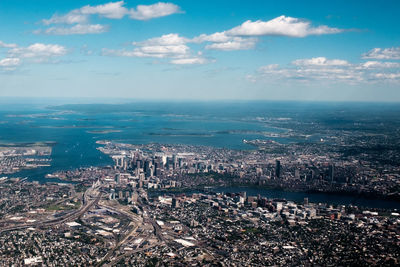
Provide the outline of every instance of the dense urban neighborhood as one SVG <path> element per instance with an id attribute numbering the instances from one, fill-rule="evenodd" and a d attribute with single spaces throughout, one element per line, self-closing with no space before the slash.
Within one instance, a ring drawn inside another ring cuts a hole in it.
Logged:
<path id="1" fill-rule="evenodd" d="M 381 174 L 380 179 L 371 179 L 375 175 L 368 166 L 336 160 L 337 156 L 330 157 L 297 155 L 297 160 L 290 156 L 274 157 L 262 150 L 240 151 L 197 146 L 152 144 L 136 145 L 99 141 L 99 150 L 108 155 L 114 160 L 114 166 L 84 168 L 47 174 L 47 179 L 55 181 L 42 184 L 19 178 L 2 178 L 0 182 L 0 245 L 2 265 L 34 265 L 57 266 L 63 265 L 88 266 L 158 266 L 162 265 L 181 266 L 215 266 L 326 265 L 398 265 L 400 258 L 400 215 L 396 209 L 373 208 L 310 202 L 308 198 L 296 202 L 284 199 L 276 199 L 258 195 L 249 195 L 245 192 L 214 192 L 210 189 L 220 186 L 249 184 L 296 190 L 335 190 L 342 193 L 356 191 L 361 194 L 377 197 L 385 195 L 392 186 L 396 186 L 396 175 L 389 172 Z M 359 168 L 352 174 L 350 168 Z"/>

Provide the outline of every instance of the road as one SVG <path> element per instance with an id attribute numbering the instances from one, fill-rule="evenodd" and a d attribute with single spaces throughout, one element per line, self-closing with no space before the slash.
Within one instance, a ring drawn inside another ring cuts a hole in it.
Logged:
<path id="1" fill-rule="evenodd" d="M 138 226 L 137 226 L 131 230 L 121 241 L 116 244 L 114 248 L 110 250 L 96 266 L 102 266 L 112 255 L 121 245 L 125 243 L 130 236 L 134 233 L 135 233 L 138 228 Z"/>
<path id="2" fill-rule="evenodd" d="M 37 228 L 47 227 L 67 222 L 68 221 L 74 220 L 82 215 L 89 210 L 92 206 L 97 204 L 101 198 L 102 197 L 102 193 L 98 193 L 95 199 L 91 201 L 87 201 L 86 198 L 86 191 L 84 195 L 84 196 L 86 204 L 77 210 L 59 218 L 54 219 L 45 221 L 36 222 L 28 224 L 24 224 L 16 226 L 7 227 L 2 229 L 0 229 L 0 234 L 4 232 L 16 230 L 27 229 L 25 228 L 34 227 L 32 228 L 39 227 Z M 89 188 L 88 191 L 90 190 Z"/>
<path id="3" fill-rule="evenodd" d="M 96 266 L 102 266 L 112 255 L 118 248 L 122 245 L 135 233 L 139 226 L 140 225 L 138 220 L 134 215 L 122 210 L 119 210 L 113 207 L 108 206 L 104 205 L 101 205 L 99 206 L 113 211 L 118 213 L 123 214 L 131 219 L 131 221 L 135 221 L 137 223 L 136 227 L 135 227 L 129 231 L 127 235 L 125 235 L 125 237 L 115 245 L 113 249 L 110 250 Z"/>

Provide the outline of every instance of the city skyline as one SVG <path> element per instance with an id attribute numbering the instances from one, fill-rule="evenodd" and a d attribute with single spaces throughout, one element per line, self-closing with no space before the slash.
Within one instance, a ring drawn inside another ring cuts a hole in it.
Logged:
<path id="1" fill-rule="evenodd" d="M 7 1 L 0 2 L 0 71 L 0 97 L 73 97 L 124 98 L 154 100 L 241 100 L 381 101 L 400 102 L 400 30 L 396 26 L 400 21 L 392 11 L 399 8 L 399 2 L 386 0 L 385 5 L 378 5 L 377 1 L 337 1 L 330 3 L 314 1 L 250 1 L 170 1 L 166 2 L 148 1 Z"/>

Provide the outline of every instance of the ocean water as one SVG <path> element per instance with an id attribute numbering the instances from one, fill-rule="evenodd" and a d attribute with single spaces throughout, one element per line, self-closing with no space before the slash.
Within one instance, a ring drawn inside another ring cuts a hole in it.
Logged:
<path id="1" fill-rule="evenodd" d="M 31 180 L 45 181 L 44 175 L 55 171 L 82 167 L 112 165 L 111 159 L 97 150 L 96 140 L 109 140 L 137 144 L 156 142 L 161 143 L 213 146 L 235 149 L 250 149 L 254 147 L 243 143 L 243 139 L 265 138 L 261 133 L 265 132 L 280 133 L 286 130 L 267 127 L 262 123 L 247 121 L 245 117 L 240 117 L 223 114 L 215 105 L 193 107 L 193 105 L 179 104 L 138 103 L 119 105 L 79 105 L 53 106 L 49 104 L 3 104 L 0 108 L 0 143 L 44 142 L 48 141 L 55 142 L 51 156 L 52 160 L 50 167 L 44 167 L 31 170 L 25 170 L 10 176 L 27 177 Z M 281 139 L 283 143 L 291 140 Z"/>
<path id="2" fill-rule="evenodd" d="M 300 141 L 290 138 L 266 137 L 265 135 L 284 133 L 289 129 L 275 128 L 268 122 L 276 120 L 289 120 L 296 123 L 317 121 L 326 125 L 340 126 L 362 121 L 374 120 L 374 123 L 388 123 L 396 129 L 399 122 L 400 106 L 395 104 L 375 104 L 291 102 L 265 102 L 261 101 L 241 102 L 137 102 L 114 104 L 68 104 L 60 100 L 37 100 L 33 103 L 28 100 L 4 100 L 0 101 L 0 143 L 55 142 L 51 156 L 52 160 L 50 167 L 43 167 L 31 170 L 25 170 L 9 176 L 26 177 L 30 180 L 45 182 L 45 175 L 57 171 L 82 167 L 112 165 L 112 160 L 97 150 L 96 140 L 109 140 L 134 144 L 153 143 L 200 145 L 234 149 L 254 149 L 251 145 L 243 144 L 243 139 L 271 139 L 283 143 Z M 319 140 L 320 135 L 310 136 L 307 141 Z"/>

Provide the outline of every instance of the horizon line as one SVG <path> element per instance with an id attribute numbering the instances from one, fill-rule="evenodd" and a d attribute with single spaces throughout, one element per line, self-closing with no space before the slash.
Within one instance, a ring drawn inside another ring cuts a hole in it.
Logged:
<path id="1" fill-rule="evenodd" d="M 134 98 L 112 97 L 91 97 L 87 96 L 79 97 L 68 97 L 62 96 L 58 97 L 50 96 L 2 96 L 0 99 L 0 103 L 9 100 L 21 101 L 16 103 L 8 103 L 11 104 L 30 104 L 22 101 L 30 100 L 33 100 L 37 103 L 30 103 L 32 104 L 36 104 L 40 103 L 40 100 L 47 101 L 54 100 L 66 102 L 64 100 L 72 100 L 76 103 L 65 103 L 66 104 L 125 104 L 142 102 L 143 103 L 158 103 L 162 102 L 169 103 L 180 103 L 184 102 L 197 103 L 205 103 L 209 102 L 214 103 L 231 103 L 238 102 L 242 103 L 249 102 L 281 102 L 304 103 L 343 103 L 388 104 L 400 104 L 400 101 L 394 100 L 379 100 L 375 101 L 367 100 L 342 100 L 296 99 L 228 99 L 230 98 L 222 99 L 208 99 L 200 98 L 202 99 L 188 98 L 179 98 L 175 99 L 171 98 Z M 123 101 L 118 103 L 113 101 Z M 85 101 L 96 101 L 94 102 L 87 102 Z M 104 102 L 97 102 L 99 101 L 106 101 Z"/>

